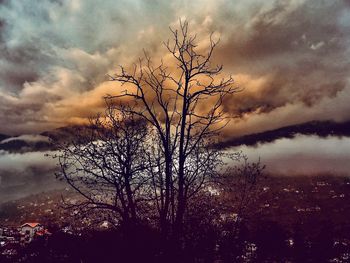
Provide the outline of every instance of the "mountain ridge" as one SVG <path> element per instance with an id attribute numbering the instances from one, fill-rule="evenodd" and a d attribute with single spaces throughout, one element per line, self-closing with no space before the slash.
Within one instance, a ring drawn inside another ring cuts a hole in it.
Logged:
<path id="1" fill-rule="evenodd" d="M 215 147 L 223 149 L 245 145 L 248 146 L 255 146 L 261 143 L 270 143 L 282 138 L 287 138 L 291 139 L 299 135 L 316 136 L 323 138 L 331 136 L 346 137 L 350 137 L 350 121 L 342 122 L 329 121 L 313 121 L 292 125 L 286 126 L 271 130 L 249 134 L 237 137 L 232 137 L 216 144 Z M 84 133 L 90 128 L 85 125 L 72 125 L 58 128 L 38 134 L 45 137 L 46 137 L 51 141 L 26 141 L 17 136 L 12 137 L 4 134 L 0 134 L 0 150 L 4 150 L 10 152 L 21 152 L 40 151 L 55 150 L 54 142 L 67 141 L 73 138 L 76 133 Z M 11 138 L 11 140 L 6 140 Z"/>
<path id="2" fill-rule="evenodd" d="M 342 122 L 336 122 L 328 120 L 329 121 L 312 121 L 294 125 L 285 126 L 277 129 L 269 130 L 262 132 L 244 135 L 239 137 L 232 138 L 228 140 L 216 144 L 216 147 L 221 148 L 227 148 L 240 146 L 244 145 L 249 146 L 255 146 L 261 143 L 270 143 L 282 138 L 289 138 L 291 139 L 299 135 L 317 136 L 323 138 L 331 136 L 346 137 L 350 137 L 350 121 Z"/>

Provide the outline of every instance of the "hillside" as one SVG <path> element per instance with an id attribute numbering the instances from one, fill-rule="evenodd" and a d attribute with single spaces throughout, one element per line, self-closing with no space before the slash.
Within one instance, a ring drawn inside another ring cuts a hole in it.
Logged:
<path id="1" fill-rule="evenodd" d="M 256 145 L 260 143 L 269 143 L 281 138 L 293 138 L 299 135 L 312 135 L 321 137 L 336 136 L 350 136 L 350 121 L 341 123 L 339 123 L 332 121 L 314 121 L 310 122 L 294 125 L 284 127 L 259 133 L 250 134 L 243 136 L 230 139 L 220 143 L 216 146 L 220 148 L 225 148 L 234 147 L 242 145 L 252 146 Z"/>

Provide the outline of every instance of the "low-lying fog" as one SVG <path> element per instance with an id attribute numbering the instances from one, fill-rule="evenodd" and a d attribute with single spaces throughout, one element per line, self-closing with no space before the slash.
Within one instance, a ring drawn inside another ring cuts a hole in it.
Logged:
<path id="1" fill-rule="evenodd" d="M 242 146 L 236 149 L 242 150 L 248 156 L 251 161 L 256 161 L 260 158 L 262 163 L 266 164 L 266 171 L 273 174 L 280 175 L 318 175 L 322 174 L 345 175 L 349 175 L 350 167 L 350 137 L 334 137 L 322 138 L 315 136 L 306 136 L 302 135 L 291 139 L 283 138 L 270 143 L 261 144 L 255 147 L 247 146 Z"/>
<path id="2" fill-rule="evenodd" d="M 261 144 L 255 147 L 242 146 L 230 150 L 241 150 L 248 155 L 250 161 L 255 161 L 260 157 L 262 162 L 267 166 L 266 171 L 273 174 L 282 175 L 315 175 L 322 174 L 349 175 L 350 167 L 350 138 L 345 137 L 341 138 L 336 137 L 322 138 L 314 136 L 299 136 L 293 139 L 279 139 L 274 142 L 270 143 Z M 54 174 L 55 162 L 51 157 L 45 157 L 45 152 L 9 153 L 5 151 L 0 151 L 0 203 L 3 202 L 27 196 L 33 193 L 37 193 L 63 187 L 62 183 L 57 181 Z"/>
<path id="3" fill-rule="evenodd" d="M 62 187 L 62 183 L 55 179 L 54 171 L 56 166 L 55 161 L 50 157 L 45 156 L 45 152 L 10 153 L 0 150 L 0 203 L 38 193 Z"/>

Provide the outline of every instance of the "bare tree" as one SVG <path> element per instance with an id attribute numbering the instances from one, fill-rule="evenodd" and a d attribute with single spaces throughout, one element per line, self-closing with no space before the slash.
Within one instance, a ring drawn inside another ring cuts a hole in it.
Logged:
<path id="1" fill-rule="evenodd" d="M 171 236 L 180 241 L 183 236 L 185 219 L 188 208 L 196 199 L 199 193 L 206 195 L 210 187 L 215 186 L 214 181 L 221 176 L 228 161 L 244 161 L 245 166 L 235 172 L 245 177 L 240 181 L 249 182 L 261 172 L 260 164 L 249 164 L 243 155 L 239 153 L 229 154 L 215 146 L 221 131 L 231 118 L 223 111 L 223 102 L 226 97 L 240 91 L 235 85 L 232 76 L 222 77 L 223 66 L 219 65 L 213 66 L 211 62 L 214 50 L 218 43 L 210 35 L 208 48 L 203 52 L 196 44 L 196 36 L 192 36 L 188 31 L 188 22 L 180 23 L 179 31 L 171 29 L 173 39 L 164 44 L 172 60 L 166 63 L 161 61 L 156 67 L 147 52 L 129 71 L 121 65 L 120 72 L 110 77 L 112 81 L 119 81 L 126 89 L 117 95 L 107 95 L 105 99 L 107 108 L 105 115 L 91 119 L 90 125 L 86 132 L 77 134 L 72 141 L 60 145 L 57 157 L 60 165 L 59 177 L 64 178 L 84 199 L 75 205 L 88 211 L 97 209 L 107 211 L 114 221 L 130 224 L 144 219 L 151 220 L 160 228 L 163 239 Z M 245 205 L 246 193 L 244 189 L 244 197 L 240 203 L 239 209 Z"/>
<path id="2" fill-rule="evenodd" d="M 103 210 L 107 211 L 114 223 L 119 223 L 129 224 L 141 219 L 146 210 L 149 195 L 148 190 L 144 187 L 149 179 L 146 175 L 146 143 L 148 131 L 146 123 L 135 116 L 127 106 L 116 106 L 107 100 L 106 115 L 90 118 L 90 124 L 83 133 L 76 134 L 70 141 L 59 144 L 59 152 L 56 156 L 61 168 L 57 175 L 65 180 L 74 190 L 78 192 L 82 200 L 73 206 L 81 209 L 86 212 L 90 211 Z"/>
<path id="3" fill-rule="evenodd" d="M 234 81 L 232 77 L 221 77 L 222 65 L 213 66 L 211 62 L 214 50 L 218 43 L 210 35 L 209 48 L 202 53 L 196 43 L 196 36 L 189 33 L 188 28 L 188 22 L 180 22 L 179 30 L 171 30 L 174 39 L 164 43 L 176 66 L 173 72 L 163 61 L 156 67 L 146 52 L 144 58 L 139 60 L 130 71 L 121 66 L 120 72 L 111 77 L 111 81 L 118 81 L 127 87 L 120 95 L 108 96 L 109 99 L 129 97 L 134 105 L 130 112 L 145 120 L 154 132 L 154 137 L 160 148 L 153 151 L 154 159 L 149 161 L 158 160 L 158 166 L 151 171 L 155 188 L 154 193 L 159 213 L 161 228 L 166 230 L 170 224 L 176 233 L 181 234 L 188 200 L 206 185 L 212 176 L 217 174 L 218 165 L 222 162 L 222 153 L 211 146 L 213 142 L 227 122 L 227 117 L 222 107 L 224 98 L 240 90 L 234 86 Z"/>

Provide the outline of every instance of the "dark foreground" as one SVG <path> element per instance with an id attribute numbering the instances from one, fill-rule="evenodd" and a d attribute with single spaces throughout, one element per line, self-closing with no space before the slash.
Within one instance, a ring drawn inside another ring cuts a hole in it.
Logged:
<path id="1" fill-rule="evenodd" d="M 80 224 L 74 224 L 68 213 L 63 212 L 56 204 L 55 195 L 41 195 L 3 205 L 0 214 L 2 225 L 15 225 L 30 220 L 42 221 L 53 234 L 36 238 L 26 246 L 2 243 L 0 262 L 350 262 L 350 179 L 343 177 L 319 177 L 292 177 L 286 178 L 270 177 L 258 182 L 258 187 L 247 196 L 243 205 L 234 183 L 228 180 L 221 188 L 226 194 L 208 195 L 197 200 L 187 217 L 185 235 L 179 248 L 178 243 L 170 239 L 164 240 L 157 231 L 144 222 L 133 227 L 111 228 L 103 221 L 87 228 Z"/>

